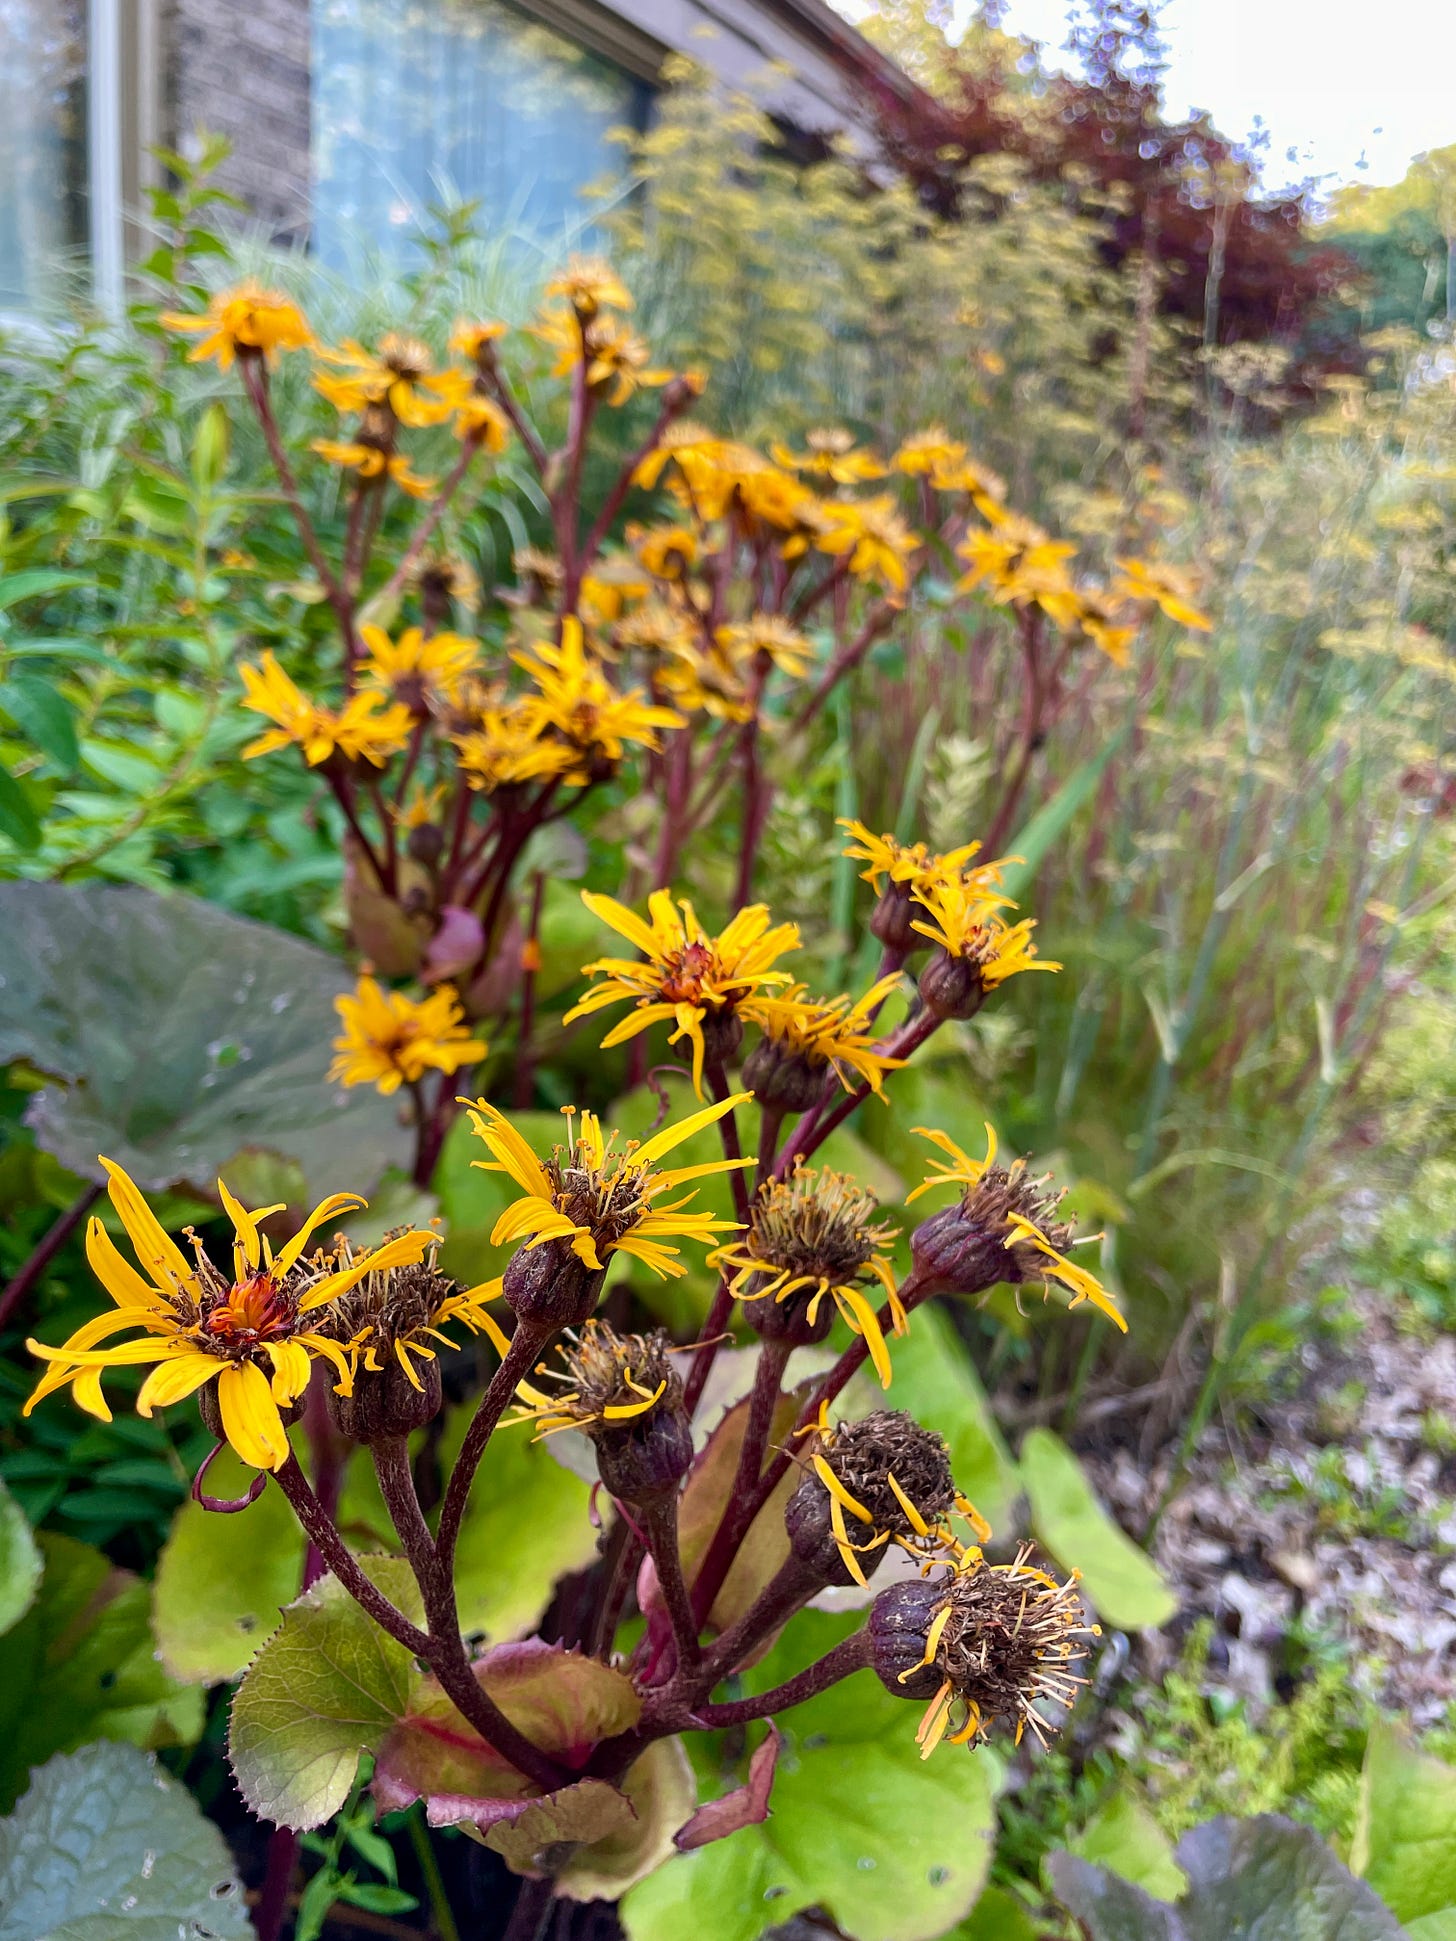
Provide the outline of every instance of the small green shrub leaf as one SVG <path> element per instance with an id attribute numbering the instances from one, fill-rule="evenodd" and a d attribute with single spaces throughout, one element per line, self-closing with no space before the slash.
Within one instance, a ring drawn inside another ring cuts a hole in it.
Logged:
<path id="1" fill-rule="evenodd" d="M 1153 1629 L 1167 1621 L 1177 1610 L 1177 1600 L 1153 1562 L 1115 1523 L 1102 1506 L 1075 1455 L 1052 1431 L 1038 1428 L 1028 1432 L 1021 1449 L 1021 1475 L 1030 1500 L 1033 1528 L 1038 1539 L 1064 1569 L 1080 1571 L 1086 1596 L 1105 1622 L 1121 1630 Z"/>
<path id="2" fill-rule="evenodd" d="M 242 1941 L 253 1933 L 241 1888 L 222 1837 L 181 1786 L 148 1755 L 129 1745 L 103 1743 L 53 1758 L 40 1769 L 14 1812 L 0 1823 L 0 1941 Z"/>
<path id="3" fill-rule="evenodd" d="M 621 1908 L 630 1941 L 677 1941 L 685 1932 L 711 1935 L 714 1941 L 751 1941 L 807 1906 L 821 1905 L 859 1941 L 929 1941 L 965 1916 L 981 1889 L 990 1860 L 994 1821 L 994 1768 L 978 1754 L 920 1759 L 914 1736 L 917 1710 L 862 1673 L 777 1718 L 784 1739 L 768 1818 L 671 1861 L 629 1892 Z M 843 1617 L 805 1611 L 746 1681 L 764 1690 L 816 1659 L 854 1627 Z M 713 1774 L 721 1790 L 742 1783 L 742 1771 Z"/>
<path id="4" fill-rule="evenodd" d="M 24 1513 L 0 1480 L 0 1634 L 9 1631 L 32 1605 L 41 1579 L 43 1561 Z"/>
<path id="5" fill-rule="evenodd" d="M 80 761 L 73 709 L 50 680 L 39 674 L 10 675 L 0 688 L 0 710 L 62 771 L 70 773 Z"/>
<path id="6" fill-rule="evenodd" d="M 1408 1922 L 1456 1909 L 1456 1769 L 1417 1749 L 1401 1731 L 1386 1722 L 1373 1725 L 1367 1744 L 1351 1858 L 1352 1872 L 1366 1880 L 1400 1919 Z"/>
<path id="7" fill-rule="evenodd" d="M 326 1576 L 289 1606 L 277 1631 L 262 1647 L 239 1686 L 230 1711 L 229 1756 L 238 1786 L 251 1810 L 264 1819 L 298 1829 L 319 1826 L 343 1805 L 351 1789 L 361 1751 L 376 1751 L 392 1725 L 405 1714 L 416 1675 L 412 1656 L 369 1618 L 332 1576 Z M 369 1576 L 414 1622 L 420 1619 L 418 1592 L 408 1565 L 399 1558 L 364 1559 Z"/>
<path id="8" fill-rule="evenodd" d="M 25 790 L 4 765 L 0 763 L 0 834 L 22 851 L 31 852 L 39 847 L 42 839 L 41 824 Z"/>

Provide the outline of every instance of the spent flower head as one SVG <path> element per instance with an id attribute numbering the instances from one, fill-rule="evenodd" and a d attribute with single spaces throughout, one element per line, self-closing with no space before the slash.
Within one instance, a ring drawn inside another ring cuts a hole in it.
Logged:
<path id="1" fill-rule="evenodd" d="M 785 1509 L 785 1524 L 793 1554 L 825 1583 L 867 1583 L 893 1542 L 915 1555 L 961 1554 L 946 1519 L 963 1501 L 954 1485 L 946 1443 L 903 1411 L 877 1410 L 866 1417 L 820 1428 L 802 1460 L 805 1473 Z"/>
<path id="2" fill-rule="evenodd" d="M 940 1129 L 913 1128 L 948 1156 L 950 1163 L 931 1162 L 931 1173 L 905 1197 L 909 1203 L 936 1187 L 952 1185 L 961 1189 L 957 1201 L 925 1222 L 912 1233 L 911 1247 L 918 1269 L 955 1291 L 977 1295 L 998 1284 L 1056 1283 L 1071 1295 L 1070 1307 L 1089 1302 L 1125 1333 L 1128 1326 L 1115 1301 L 1094 1275 L 1068 1258 L 1067 1250 L 1077 1243 L 1072 1226 L 1057 1216 L 1065 1190 L 1049 1190 L 1050 1175 L 1032 1176 L 1024 1159 L 1017 1158 L 1009 1166 L 998 1164 L 995 1132 L 988 1124 L 986 1158 L 974 1160 Z"/>
<path id="3" fill-rule="evenodd" d="M 595 1445 L 599 1472 L 610 1495 L 633 1503 L 675 1488 L 692 1464 L 693 1446 L 681 1379 L 672 1363 L 673 1344 L 661 1328 L 644 1335 L 622 1333 L 593 1316 L 578 1331 L 568 1330 L 558 1351 L 561 1367 L 539 1364 L 534 1375 L 551 1390 L 523 1382 L 517 1391 L 526 1404 L 522 1419 L 534 1420 L 543 1436 L 573 1428 L 585 1433 Z"/>
<path id="4" fill-rule="evenodd" d="M 891 1365 L 875 1301 L 866 1297 L 867 1287 L 884 1293 L 895 1332 L 905 1333 L 906 1323 L 887 1251 L 895 1229 L 872 1218 L 879 1207 L 873 1195 L 848 1175 L 798 1165 L 787 1180 L 770 1180 L 753 1201 L 747 1232 L 712 1255 L 709 1262 L 721 1270 L 733 1295 L 745 1303 L 745 1317 L 760 1334 L 799 1346 L 825 1339 L 837 1310 L 854 1333 L 863 1337 L 884 1388 L 890 1385 Z"/>

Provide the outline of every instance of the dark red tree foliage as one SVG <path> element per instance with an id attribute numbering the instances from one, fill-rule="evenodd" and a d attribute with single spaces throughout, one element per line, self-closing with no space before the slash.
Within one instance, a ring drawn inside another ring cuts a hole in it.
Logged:
<path id="1" fill-rule="evenodd" d="M 1289 346 L 1305 374 L 1359 362 L 1350 315 L 1333 300 L 1337 291 L 1360 282 L 1359 265 L 1341 248 L 1311 242 L 1300 196 L 1261 197 L 1251 163 L 1201 115 L 1178 123 L 1163 119 L 1159 87 L 1160 53 L 1155 10 L 1112 0 L 1095 0 L 1089 22 L 1072 33 L 1081 75 L 1049 74 L 1035 104 L 1016 65 L 1021 43 L 979 35 L 973 55 L 954 49 L 947 86 L 911 105 L 867 76 L 883 157 L 915 184 L 926 206 L 950 219 L 974 220 L 986 205 L 969 167 L 977 157 L 1002 152 L 1018 156 L 1037 180 L 1063 182 L 1070 196 L 1104 210 L 1111 191 L 1120 205 L 1104 218 L 1108 266 L 1118 269 L 1132 252 L 1149 251 L 1158 263 L 1160 312 L 1188 320 L 1207 344 L 1275 340 Z"/>

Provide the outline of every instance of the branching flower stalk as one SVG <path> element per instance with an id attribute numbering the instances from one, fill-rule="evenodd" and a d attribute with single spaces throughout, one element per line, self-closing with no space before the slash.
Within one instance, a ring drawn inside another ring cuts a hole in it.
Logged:
<path id="1" fill-rule="evenodd" d="M 336 1587 L 407 1656 L 412 1692 L 393 1728 L 370 1741 L 376 1797 L 489 1831 L 541 1806 L 556 1830 L 542 1853 L 504 1846 L 509 1864 L 555 1879 L 575 1848 L 583 1780 L 596 1810 L 663 1738 L 770 1717 L 870 1667 L 895 1694 L 929 1700 L 920 1743 L 975 1742 L 997 1717 L 1041 1735 L 1074 1696 L 1086 1623 L 1079 1598 L 1029 1559 L 989 1560 L 990 1530 L 956 1487 L 944 1444 L 891 1406 L 865 1411 L 850 1384 L 863 1370 L 890 1391 L 898 1344 L 928 1300 L 1034 1287 L 1125 1327 L 1116 1299 L 1079 1263 L 1057 1193 L 1020 1158 L 969 1157 L 962 1128 L 919 1128 L 940 1156 L 916 1190 L 951 1196 L 908 1234 L 909 1272 L 896 1267 L 899 1230 L 860 1181 L 824 1163 L 825 1141 L 868 1099 L 893 1112 L 904 1070 L 945 1027 L 973 1019 L 1011 977 L 1056 971 L 1005 890 L 1005 861 L 971 839 L 942 855 L 850 822 L 847 850 L 869 885 L 864 944 L 880 970 L 864 990 L 818 994 L 793 968 L 802 939 L 754 896 L 774 771 L 830 695 L 901 621 L 932 561 L 955 549 L 969 564 L 957 596 L 1007 608 L 1029 658 L 1029 725 L 1084 647 L 1118 660 L 1151 610 L 1202 624 L 1175 574 L 1130 560 L 1109 589 L 1071 575 L 1071 550 L 1021 521 L 957 441 L 929 432 L 883 460 L 832 429 L 766 456 L 690 420 L 703 380 L 653 369 L 626 290 L 606 263 L 577 259 L 553 281 L 513 366 L 547 358 L 566 401 L 562 443 L 534 421 L 494 320 L 462 320 L 445 359 L 408 336 L 322 347 L 288 299 L 250 287 L 218 296 L 207 316 L 164 318 L 225 370 L 236 364 L 340 637 L 337 698 L 308 695 L 271 653 L 243 668 L 243 706 L 267 722 L 247 756 L 290 755 L 321 774 L 342 817 L 342 875 L 359 978 L 339 1004 L 331 1081 L 400 1098 L 415 1132 L 415 1184 L 428 1189 L 449 1127 L 508 1197 L 490 1232 L 495 1277 L 464 1288 L 442 1270 L 434 1228 L 401 1228 L 368 1248 L 349 1238 L 362 1199 L 336 1192 L 301 1222 L 281 1205 L 250 1210 L 217 1182 L 233 1243 L 221 1265 L 196 1234 L 181 1248 L 121 1168 L 107 1163 L 111 1202 L 134 1259 L 92 1218 L 86 1255 L 113 1305 L 58 1346 L 30 1344 L 46 1366 L 28 1407 L 61 1388 L 103 1419 L 108 1369 L 144 1365 L 140 1412 L 195 1399 L 212 1434 L 283 1494 Z M 598 1478 L 599 1555 L 551 1637 L 482 1649 L 462 1629 L 458 1559 L 494 1438 L 568 1437 Z M 656 815 L 620 895 L 581 894 L 610 954 L 581 965 L 559 1021 L 543 1026 L 553 870 L 537 840 L 594 793 L 619 804 L 636 789 Z M 543 1033 L 580 1033 L 588 1070 L 622 1044 L 676 1064 L 697 1102 L 629 1138 L 592 1106 L 565 1108 L 558 1139 L 532 1139 L 490 1095 L 530 1108 Z M 484 635 L 455 631 L 476 596 L 458 547 L 474 481 L 514 443 L 540 483 L 553 546 L 521 550 Z M 341 1449 L 366 1451 L 407 1573 L 355 1552 L 332 1497 L 307 1477 L 289 1435 L 312 1380 Z M 307 356 L 341 434 L 312 448 L 348 485 L 342 560 L 327 559 L 269 379 L 281 355 Z M 896 1557 L 863 1628 L 768 1692 L 724 1692 L 823 1589 L 870 1583 Z M 471 1333 L 496 1357 L 445 1468 L 421 1491 L 415 1442 L 444 1406 L 442 1362 Z M 693 1338 L 609 1324 L 645 1277 L 673 1281 L 701 1260 L 718 1282 Z M 729 802 L 737 811 L 721 922 L 678 887 L 683 868 Z M 594 430 L 647 389 L 655 410 L 594 505 L 581 499 Z M 747 1395 L 727 1413 L 705 1402 L 716 1358 L 736 1338 L 754 1355 Z M 546 1650 L 560 1689 L 533 1712 L 518 1683 Z M 584 1677 L 600 1711 L 571 1712 Z M 839 1352 L 807 1378 L 807 1349 Z"/>

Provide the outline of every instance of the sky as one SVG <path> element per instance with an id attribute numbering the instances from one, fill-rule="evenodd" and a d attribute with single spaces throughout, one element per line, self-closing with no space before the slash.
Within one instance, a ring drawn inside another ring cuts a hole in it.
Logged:
<path id="1" fill-rule="evenodd" d="M 1175 117 L 1192 108 L 1206 109 L 1224 135 L 1242 141 L 1261 116 L 1271 137 L 1263 178 L 1271 190 L 1313 175 L 1328 178 L 1327 188 L 1348 180 L 1382 184 L 1400 180 L 1416 152 L 1456 142 L 1456 0 L 1269 0 L 1168 0 L 1161 21 L 1170 56 L 1165 88 L 1168 109 Z M 1066 36 L 1067 0 L 1008 0 L 1006 28 L 1047 44 L 1050 56 Z M 970 11 L 966 0 L 956 0 L 958 16 Z"/>

